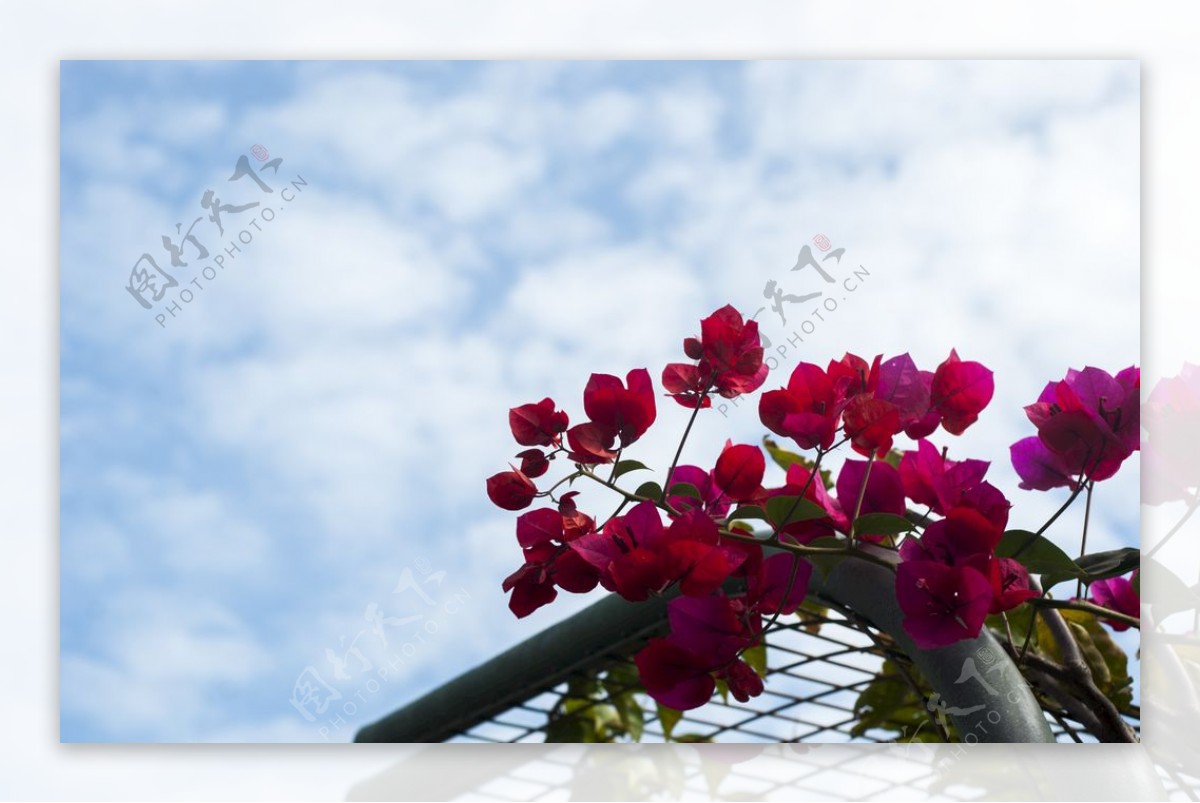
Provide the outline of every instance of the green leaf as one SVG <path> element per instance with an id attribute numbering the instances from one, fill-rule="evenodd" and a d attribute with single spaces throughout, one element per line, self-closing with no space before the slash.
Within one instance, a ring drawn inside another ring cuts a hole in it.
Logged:
<path id="1" fill-rule="evenodd" d="M 903 516 L 887 513 L 872 513 L 860 516 L 854 523 L 854 532 L 859 535 L 893 535 L 914 530 L 916 526 Z"/>
<path id="2" fill-rule="evenodd" d="M 765 640 L 760 639 L 758 643 L 742 652 L 741 657 L 762 678 L 767 677 L 767 646 Z"/>
<path id="3" fill-rule="evenodd" d="M 774 462 L 786 471 L 793 465 L 800 465 L 810 471 L 814 468 L 815 463 L 802 455 L 783 449 L 770 437 L 766 435 L 763 439 L 764 447 Z M 820 474 L 826 489 L 833 488 L 832 476 L 829 470 L 821 469 Z"/>
<path id="4" fill-rule="evenodd" d="M 721 696 L 723 703 L 728 704 L 729 695 L 729 691 L 727 682 L 721 678 L 716 678 L 715 682 L 716 690 Z"/>
<path id="5" fill-rule="evenodd" d="M 768 500 L 766 508 L 769 521 L 777 530 L 794 523 L 822 518 L 828 515 L 824 508 L 809 499 L 793 496 L 776 496 Z"/>
<path id="6" fill-rule="evenodd" d="M 660 499 L 662 495 L 662 488 L 657 482 L 649 481 L 639 486 L 635 491 L 635 495 L 646 499 L 650 499 L 656 501 Z"/>
<path id="7" fill-rule="evenodd" d="M 1060 611 L 1078 645 L 1081 653 L 1091 672 L 1098 689 L 1116 705 L 1119 710 L 1127 711 L 1132 702 L 1132 680 L 1128 672 L 1128 658 L 1097 618 L 1088 612 L 1065 609 Z M 1062 657 L 1060 648 L 1043 621 L 1039 617 L 1037 629 L 1039 643 L 1052 659 L 1061 664 Z"/>
<path id="8" fill-rule="evenodd" d="M 609 668 L 601 681 L 609 700 L 619 716 L 622 730 L 634 741 L 640 741 L 644 731 L 645 714 L 636 694 L 644 691 L 635 665 L 627 663 L 618 663 Z"/>
<path id="9" fill-rule="evenodd" d="M 550 718 L 545 731 L 545 742 L 550 743 L 590 743 L 595 741 L 595 732 L 594 723 L 579 715 L 560 716 Z"/>
<path id="10" fill-rule="evenodd" d="M 658 719 L 663 729 L 665 741 L 671 741 L 674 728 L 682 718 L 683 715 L 681 711 L 665 706 L 660 703 L 657 706 Z"/>
<path id="11" fill-rule="evenodd" d="M 1033 574 L 1043 575 L 1045 588 L 1050 588 L 1055 584 L 1069 578 L 1081 576 L 1082 572 L 1076 564 L 1066 553 L 1045 537 L 1026 530 L 1011 530 L 1004 533 L 996 550 L 996 556 L 1014 558 Z"/>
<path id="12" fill-rule="evenodd" d="M 703 502 L 703 497 L 700 491 L 695 485 L 684 482 L 672 484 L 668 490 L 667 496 L 685 496 L 694 498 Z"/>
<path id="13" fill-rule="evenodd" d="M 809 599 L 805 599 L 800 607 L 801 627 L 804 631 L 812 635 L 818 634 L 821 628 L 822 620 L 828 616 L 829 611 L 827 607 Z"/>
<path id="14" fill-rule="evenodd" d="M 735 520 L 767 520 L 767 515 L 763 509 L 758 506 L 749 505 L 739 507 L 727 516 L 727 520 L 731 522 Z"/>
<path id="15" fill-rule="evenodd" d="M 811 563 L 821 574 L 822 578 L 827 578 L 830 572 L 837 564 L 846 559 L 847 555 L 823 555 L 805 554 L 804 559 Z M 843 549 L 848 545 L 845 540 L 830 536 L 826 536 L 810 542 L 805 546 L 825 548 L 834 548 Z"/>
<path id="16" fill-rule="evenodd" d="M 883 459 L 887 463 L 893 467 L 898 469 L 901 461 L 903 457 L 903 453 L 895 449 L 891 449 Z"/>
<path id="17" fill-rule="evenodd" d="M 1110 551 L 1094 553 L 1080 557 L 1076 562 L 1078 566 L 1085 574 L 1084 581 L 1088 582 L 1123 575 L 1138 568 L 1140 564 L 1140 550 L 1135 548 L 1123 548 Z"/>
<path id="18" fill-rule="evenodd" d="M 906 741 L 942 741 L 939 730 L 930 723 L 930 714 L 925 707 L 923 698 L 913 689 L 893 660 L 885 660 L 875 678 L 863 689 L 855 703 L 854 712 L 857 719 L 850 732 L 854 736 L 862 736 L 871 730 L 880 730 L 897 734 L 895 739 Z M 928 687 L 913 668 L 908 671 L 924 693 L 929 694 Z"/>
<path id="19" fill-rule="evenodd" d="M 710 736 L 705 736 L 697 734 L 682 734 L 673 740 L 680 743 L 712 743 L 714 739 Z"/>
<path id="20" fill-rule="evenodd" d="M 615 464 L 612 476 L 614 480 L 628 473 L 638 470 L 651 470 L 646 465 L 636 460 L 623 460 Z"/>

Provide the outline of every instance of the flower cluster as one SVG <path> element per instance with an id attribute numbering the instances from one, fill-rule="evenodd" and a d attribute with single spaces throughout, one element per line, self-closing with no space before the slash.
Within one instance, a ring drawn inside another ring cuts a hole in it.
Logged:
<path id="1" fill-rule="evenodd" d="M 1011 447 L 1012 463 L 1021 479 L 1021 488 L 1029 490 L 1047 490 L 1058 487 L 1075 487 L 1086 482 L 1104 480 L 1114 475 L 1123 463 L 1140 445 L 1140 370 L 1136 367 L 1126 368 L 1114 376 L 1098 368 L 1087 367 L 1080 371 L 1070 370 L 1062 381 L 1048 383 L 1036 402 L 1025 407 L 1026 414 L 1037 430 L 1037 435 L 1020 440 Z"/>
<path id="2" fill-rule="evenodd" d="M 797 612 L 807 595 L 814 566 L 805 556 L 870 560 L 895 570 L 895 592 L 906 630 L 918 648 L 931 649 L 978 636 L 988 616 L 1009 611 L 1040 595 L 1015 552 L 1001 550 L 1012 506 L 1001 491 L 985 479 L 990 463 L 975 459 L 952 460 L 928 439 L 938 430 L 959 436 L 977 420 L 994 396 L 993 372 L 952 352 L 933 372 L 919 369 L 909 354 L 868 360 L 850 353 L 823 366 L 800 362 L 783 387 L 762 393 L 758 410 L 763 426 L 815 455 L 811 459 L 770 446 L 774 459 L 785 469 L 782 484 L 766 484 L 766 459 L 760 446 L 727 442 L 709 465 L 678 464 L 682 442 L 662 486 L 650 481 L 630 492 L 617 481 L 646 467 L 626 452 L 656 421 L 655 389 L 647 369 L 634 369 L 623 378 L 593 373 L 583 391 L 584 422 L 576 424 L 549 398 L 510 409 L 509 422 L 519 462 L 487 479 L 487 496 L 503 510 L 523 511 L 541 498 L 546 504 L 521 513 L 515 525 L 523 563 L 502 582 L 514 614 L 522 618 L 557 598 L 559 590 L 582 594 L 599 586 L 632 602 L 668 595 L 668 635 L 650 640 L 635 658 L 643 686 L 659 703 L 681 710 L 702 706 L 719 686 L 741 701 L 763 692 L 763 678 L 746 654 L 760 645 L 775 618 Z M 1037 403 L 1025 409 L 1039 434 L 1012 446 L 1024 488 L 1080 487 L 1112 475 L 1138 445 L 1137 368 L 1113 376 L 1088 367 L 1048 386 Z M 663 390 L 695 417 L 717 396 L 733 399 L 761 388 L 768 375 L 756 324 L 726 305 L 701 321 L 700 334 L 682 343 L 689 362 L 671 363 L 662 372 Z M 617 495 L 620 505 L 602 522 L 578 509 L 574 481 L 586 479 Z M 1130 592 L 1119 578 L 1090 584 L 1095 603 L 1125 613 Z M 844 443 L 859 456 L 844 460 L 833 478 L 820 468 L 826 457 Z M 555 460 L 571 466 L 565 477 L 538 488 Z M 892 448 L 901 435 L 914 441 L 910 450 Z"/>
<path id="3" fill-rule="evenodd" d="M 786 388 L 765 393 L 760 400 L 761 422 L 778 435 L 794 439 L 802 449 L 830 449 L 840 425 L 854 450 L 863 455 L 884 456 L 891 448 L 894 438 L 902 432 L 914 439 L 928 436 L 940 426 L 956 436 L 972 424 L 990 401 L 994 391 L 992 372 L 977 362 L 961 361 L 954 350 L 934 372 L 920 371 L 907 353 L 885 361 L 878 355 L 870 365 L 858 355 L 848 354 L 839 361 L 831 361 L 826 370 L 810 362 L 796 366 Z"/>

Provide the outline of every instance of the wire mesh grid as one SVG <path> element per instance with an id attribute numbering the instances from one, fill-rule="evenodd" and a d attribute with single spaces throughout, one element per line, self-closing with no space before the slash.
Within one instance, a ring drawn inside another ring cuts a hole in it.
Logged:
<path id="1" fill-rule="evenodd" d="M 914 678 L 910 660 L 892 646 L 891 640 L 848 612 L 829 611 L 775 624 L 767 634 L 767 672 L 763 694 L 744 703 L 718 693 L 705 706 L 685 713 L 672 730 L 673 737 L 699 741 L 751 743 L 810 742 L 837 743 L 880 743 L 915 738 L 923 729 L 936 730 L 945 720 Z M 505 710 L 462 727 L 446 741 L 520 743 L 546 741 L 550 724 L 563 718 L 588 716 L 596 706 L 608 705 L 629 688 L 610 688 L 608 695 L 577 703 L 568 713 L 563 706 L 572 679 L 567 679 L 528 689 Z M 855 707 L 862 692 L 871 684 L 906 684 L 929 712 L 918 721 L 879 722 L 880 727 L 856 727 L 861 717 Z M 631 657 L 659 628 L 654 628 L 633 636 L 574 672 L 573 678 L 594 678 L 600 673 L 631 663 Z M 1050 727 L 1059 741 L 1097 741 L 1061 710 L 1046 709 Z M 653 700 L 639 692 L 636 697 L 646 717 L 641 742 L 663 742 L 666 737 Z M 889 659 L 900 671 L 881 678 L 879 673 L 884 661 Z"/>

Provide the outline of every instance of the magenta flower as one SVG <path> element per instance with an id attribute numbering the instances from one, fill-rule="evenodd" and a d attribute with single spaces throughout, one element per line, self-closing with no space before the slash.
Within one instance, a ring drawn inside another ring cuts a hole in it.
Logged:
<path id="1" fill-rule="evenodd" d="M 976 510 L 968 508 L 955 508 L 948 511 L 944 518 L 930 523 L 919 538 L 907 537 L 899 548 L 902 561 L 933 561 L 949 566 L 964 566 L 980 556 L 986 558 L 992 555 L 1002 536 L 1002 531 Z"/>
<path id="2" fill-rule="evenodd" d="M 647 369 L 635 369 L 628 372 L 625 384 L 616 376 L 604 374 L 592 374 L 584 390 L 584 407 L 589 421 L 566 430 L 570 451 L 569 457 L 579 463 L 605 463 L 614 459 L 617 443 L 622 449 L 637 441 L 655 421 L 656 411 L 653 387 Z"/>
<path id="3" fill-rule="evenodd" d="M 712 482 L 729 498 L 738 501 L 749 499 L 759 491 L 765 471 L 765 458 L 759 446 L 741 444 L 739 445 L 727 445 L 718 459 L 712 475 Z"/>
<path id="4" fill-rule="evenodd" d="M 487 495 L 494 504 L 503 509 L 513 511 L 524 509 L 530 505 L 537 493 L 537 488 L 527 476 L 521 472 L 516 470 L 497 473 L 486 480 Z"/>
<path id="5" fill-rule="evenodd" d="M 903 517 L 906 512 L 905 496 L 901 476 L 895 468 L 883 461 L 874 461 L 869 470 L 867 461 L 846 459 L 843 464 L 835 484 L 839 513 L 834 518 L 836 528 L 848 534 L 860 493 L 862 489 L 862 502 L 859 512 L 860 516 L 877 513 L 887 513 Z M 856 536 L 875 542 L 885 537 L 868 532 L 856 532 Z M 866 478 L 865 490 L 862 484 Z"/>
<path id="6" fill-rule="evenodd" d="M 708 702 L 716 689 L 709 662 L 670 639 L 651 639 L 646 646 L 635 655 L 634 660 L 647 693 L 658 703 L 680 711 L 695 709 Z"/>
<path id="7" fill-rule="evenodd" d="M 947 509 L 956 505 L 963 492 L 981 483 L 990 465 L 985 461 L 971 459 L 960 461 L 950 461 L 928 440 L 920 439 L 916 451 L 904 451 L 899 464 L 899 470 L 907 496 L 918 504 L 929 506 L 935 514 L 943 515 Z"/>
<path id="8" fill-rule="evenodd" d="M 794 613 L 806 598 L 813 568 L 807 561 L 789 554 L 775 554 L 763 561 L 761 570 L 753 578 L 749 592 L 749 597 L 762 615 L 772 615 L 778 612 L 785 615 Z M 789 580 L 793 581 L 789 591 Z"/>
<path id="9" fill-rule="evenodd" d="M 930 391 L 931 407 L 940 414 L 942 427 L 951 434 L 958 435 L 978 419 L 980 413 L 992 399 L 994 392 L 993 372 L 977 362 L 960 360 L 956 351 L 952 349 L 948 358 L 938 367 L 932 379 Z"/>
<path id="10" fill-rule="evenodd" d="M 703 597 L 677 597 L 668 606 L 668 619 L 671 629 L 671 640 L 695 655 L 704 659 L 709 667 L 714 668 L 728 663 L 743 649 L 750 645 L 753 635 L 743 621 L 744 605 L 720 593 Z"/>
<path id="11" fill-rule="evenodd" d="M 1128 457 L 1140 448 L 1140 371 L 1135 367 L 1126 368 L 1115 377 L 1098 368 L 1088 367 L 1079 372 L 1071 368 L 1063 380 L 1048 384 L 1037 401 L 1025 408 L 1027 416 L 1037 429 L 1038 446 L 1025 438 L 1011 448 L 1014 467 L 1022 479 L 1022 487 L 1041 490 L 1074 484 L 1084 480 L 1102 480 L 1113 476 Z"/>
<path id="12" fill-rule="evenodd" d="M 1089 597 L 1096 605 L 1134 617 L 1140 617 L 1140 598 L 1130 579 L 1123 577 L 1112 578 L 1093 581 L 1089 586 Z M 1105 622 L 1116 631 L 1126 630 L 1131 626 L 1123 622 L 1106 619 Z"/>
<path id="13" fill-rule="evenodd" d="M 989 613 L 996 614 L 1010 610 L 1033 598 L 1040 596 L 1038 592 L 1030 588 L 1028 570 L 1017 561 L 1009 558 L 999 558 L 988 561 L 988 577 L 991 582 L 993 591 L 993 601 Z"/>
<path id="14" fill-rule="evenodd" d="M 829 376 L 818 365 L 801 363 L 796 366 L 785 389 L 765 392 L 760 399 L 759 412 L 762 423 L 775 434 L 794 439 L 801 449 L 823 448 L 828 449 L 833 443 L 842 409 Z"/>
<path id="15" fill-rule="evenodd" d="M 669 495 L 666 500 L 674 509 L 684 511 L 701 505 L 707 513 L 716 518 L 723 518 L 729 510 L 731 500 L 724 493 L 714 482 L 709 472 L 697 466 L 682 465 L 676 467 L 670 476 L 667 485 L 668 490 L 678 483 L 690 484 L 698 490 L 702 499 L 698 502 L 696 498 L 688 495 Z"/>
<path id="16" fill-rule="evenodd" d="M 903 626 L 919 648 L 933 649 L 978 636 L 992 603 L 992 585 L 984 575 L 970 566 L 949 566 L 933 561 L 906 561 L 897 567 L 896 586 L 898 602 L 905 615 Z"/>
<path id="17" fill-rule="evenodd" d="M 511 409 L 509 413 L 510 428 L 517 443 L 524 446 L 546 446 L 557 445 L 561 433 L 567 429 L 569 421 L 567 414 L 561 411 L 556 411 L 554 400 L 545 397 L 541 402 L 522 405 Z"/>
<path id="18" fill-rule="evenodd" d="M 717 524 L 700 509 L 687 510 L 666 529 L 653 502 L 642 501 L 623 516 L 612 519 L 600 533 L 586 534 L 570 542 L 570 547 L 587 563 L 599 571 L 601 585 L 631 601 L 642 601 L 679 581 L 682 594 L 698 596 L 709 594 L 721 586 L 745 559 L 746 553 L 730 545 L 720 545 Z"/>
<path id="19" fill-rule="evenodd" d="M 729 304 L 701 320 L 701 338 L 687 338 L 684 342 L 684 354 L 698 363 L 671 363 L 664 368 L 662 380 L 665 389 L 681 406 L 708 408 L 711 403 L 707 394 L 714 391 L 725 398 L 733 398 L 756 390 L 766 379 L 768 369 L 763 360 L 763 352 L 756 320 L 744 321 L 742 315 Z"/>

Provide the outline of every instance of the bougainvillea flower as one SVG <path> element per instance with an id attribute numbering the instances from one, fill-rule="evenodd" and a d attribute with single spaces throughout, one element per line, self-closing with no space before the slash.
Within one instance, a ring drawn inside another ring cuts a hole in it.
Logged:
<path id="1" fill-rule="evenodd" d="M 712 373 L 702 376 L 700 366 L 684 363 L 674 363 L 666 365 L 662 374 L 662 383 L 665 391 L 681 405 L 690 409 L 699 405 L 702 409 L 711 407 L 711 400 L 707 393 L 711 388 Z"/>
<path id="2" fill-rule="evenodd" d="M 669 639 L 653 639 L 633 657 L 642 682 L 648 694 L 657 702 L 668 707 L 682 711 L 697 708 L 708 702 L 715 690 L 715 680 L 711 674 L 711 668 L 704 658 L 693 653 Z"/>
<path id="3" fill-rule="evenodd" d="M 668 490 L 679 483 L 691 485 L 699 491 L 701 499 L 686 495 L 668 494 L 666 501 L 675 509 L 681 511 L 700 506 L 710 515 L 722 519 L 729 510 L 731 500 L 714 482 L 709 472 L 697 466 L 684 465 L 676 467 L 669 477 L 667 485 Z"/>
<path id="4" fill-rule="evenodd" d="M 1092 602 L 1102 607 L 1134 617 L 1140 617 L 1140 598 L 1130 579 L 1122 576 L 1094 581 L 1089 586 L 1089 595 Z M 1114 631 L 1125 631 L 1131 626 L 1127 623 L 1113 620 L 1104 620 Z"/>
<path id="5" fill-rule="evenodd" d="M 903 561 L 931 561 L 950 566 L 962 566 L 978 555 L 991 556 L 1002 537 L 1002 531 L 977 511 L 967 508 L 952 508 L 944 518 L 930 523 L 919 538 L 906 538 L 899 549 Z"/>
<path id="6" fill-rule="evenodd" d="M 979 414 L 990 402 L 994 393 L 993 373 L 978 362 L 960 360 L 956 351 L 952 349 L 949 356 L 935 371 L 930 388 L 930 405 L 940 415 L 943 428 L 951 434 L 959 435 L 978 419 Z"/>
<path id="7" fill-rule="evenodd" d="M 897 566 L 896 587 L 898 603 L 905 616 L 903 627 L 920 649 L 933 649 L 978 636 L 992 604 L 992 585 L 984 575 L 969 566 L 949 566 L 933 561 L 906 561 Z"/>
<path id="8" fill-rule="evenodd" d="M 753 668 L 743 660 L 738 659 L 722 672 L 720 676 L 725 682 L 730 694 L 738 701 L 744 703 L 753 697 L 761 695 L 764 690 L 764 681 Z"/>
<path id="9" fill-rule="evenodd" d="M 593 518 L 578 510 L 574 498 L 579 492 L 574 490 L 563 494 L 559 501 L 559 511 L 562 517 L 563 527 L 563 542 L 569 542 L 585 534 L 594 532 L 595 522 Z"/>
<path id="10" fill-rule="evenodd" d="M 846 353 L 841 360 L 829 362 L 827 373 L 837 399 L 843 402 L 859 395 L 873 393 L 878 384 L 882 355 L 877 355 L 870 365 L 864 359 L 857 355 Z"/>
<path id="11" fill-rule="evenodd" d="M 530 448 L 515 455 L 521 459 L 520 471 L 530 478 L 536 478 L 545 474 L 549 467 L 549 461 L 544 453 L 540 449 Z"/>
<path id="12" fill-rule="evenodd" d="M 1012 504 L 998 488 L 985 481 L 967 490 L 963 491 L 954 503 L 958 507 L 969 508 L 978 512 L 992 523 L 1001 532 L 1007 527 L 1009 515 Z"/>
<path id="13" fill-rule="evenodd" d="M 922 417 L 905 425 L 904 432 L 910 439 L 917 440 L 927 437 L 937 429 L 941 422 L 941 416 L 938 410 L 931 403 Z M 920 380 L 931 401 L 932 399 L 932 381 L 935 373 L 928 371 L 919 371 Z"/>
<path id="14" fill-rule="evenodd" d="M 540 607 L 553 601 L 557 595 L 556 586 L 573 593 L 585 593 L 595 588 L 599 580 L 599 573 L 567 548 L 543 540 L 530 548 L 523 550 L 524 564 L 503 581 L 502 588 L 505 592 L 512 592 L 509 602 L 510 609 L 519 619 L 527 616 Z"/>
<path id="15" fill-rule="evenodd" d="M 758 611 L 764 615 L 772 615 L 778 612 L 785 615 L 794 613 L 803 602 L 807 594 L 813 566 L 804 559 L 788 554 L 775 554 L 765 559 L 749 590 L 749 597 L 756 605 Z"/>
<path id="16" fill-rule="evenodd" d="M 998 558 L 990 560 L 987 575 L 992 585 L 993 599 L 989 613 L 995 614 L 1010 610 L 1031 599 L 1039 596 L 1039 592 L 1030 588 L 1028 571 L 1021 563 L 1010 558 Z"/>
<path id="17" fill-rule="evenodd" d="M 704 597 L 679 597 L 671 601 L 668 607 L 668 620 L 671 630 L 671 640 L 695 655 L 703 658 L 708 666 L 715 667 L 728 663 L 743 649 L 750 645 L 754 635 L 746 625 L 743 617 L 744 607 L 740 603 L 720 593 Z"/>
<path id="18" fill-rule="evenodd" d="M 498 473 L 488 478 L 486 482 L 486 488 L 489 499 L 500 508 L 513 511 L 520 510 L 529 506 L 537 493 L 537 488 L 528 477 L 517 469 Z"/>
<path id="19" fill-rule="evenodd" d="M 562 432 L 567 429 L 569 421 L 567 414 L 562 411 L 556 411 L 554 400 L 545 397 L 541 402 L 526 404 L 510 409 L 509 420 L 511 431 L 518 444 L 525 446 L 547 446 L 556 445 Z"/>
<path id="20" fill-rule="evenodd" d="M 970 506 L 987 508 L 988 512 L 1003 516 L 1002 528 L 1007 520 L 1008 502 L 998 490 L 982 481 L 989 467 L 989 462 L 972 459 L 951 461 L 929 441 L 921 439 L 917 450 L 904 452 L 898 465 L 906 495 L 916 503 L 929 506 L 933 512 L 942 515 L 950 508 L 962 505 L 967 498 L 976 503 Z M 998 510 L 991 509 L 998 504 Z"/>
<path id="21" fill-rule="evenodd" d="M 763 353 L 756 320 L 744 321 L 742 315 L 730 305 L 726 305 L 702 320 L 700 342 L 701 352 L 700 363 L 715 372 L 715 386 L 718 393 L 727 398 L 754 391 L 765 381 L 768 369 L 763 362 Z"/>
<path id="22" fill-rule="evenodd" d="M 684 352 L 695 364 L 673 363 L 665 366 L 662 377 L 664 388 L 679 404 L 690 408 L 711 406 L 708 393 L 715 392 L 728 399 L 756 390 L 765 380 L 768 370 L 763 361 L 763 353 L 756 320 L 746 321 L 733 306 L 726 305 L 701 321 L 701 337 L 688 337 L 684 342 Z"/>
<path id="23" fill-rule="evenodd" d="M 885 462 L 877 461 L 870 465 L 868 474 L 868 461 L 847 459 L 840 470 L 835 486 L 840 513 L 834 520 L 840 530 L 848 532 L 857 507 L 859 516 L 877 513 L 887 513 L 903 517 L 906 512 L 905 496 L 901 477 L 897 469 Z M 857 536 L 871 540 L 878 540 L 881 536 L 867 532 L 856 532 Z M 859 507 L 860 492 L 862 501 Z"/>
<path id="24" fill-rule="evenodd" d="M 542 561 L 527 562 L 510 575 L 503 581 L 502 588 L 505 593 L 511 592 L 508 608 L 519 618 L 524 618 L 542 606 L 554 601 L 557 596 L 557 591 L 551 578 Z M 554 551 L 553 547 L 549 547 L 550 554 Z"/>
<path id="25" fill-rule="evenodd" d="M 1140 447 L 1140 407 L 1139 403 L 1140 371 L 1135 367 L 1127 368 L 1114 377 L 1099 368 L 1087 367 L 1081 371 L 1069 370 L 1064 380 L 1048 384 L 1037 401 L 1025 408 L 1027 416 L 1037 429 L 1038 440 L 1054 455 L 1070 477 L 1102 480 L 1113 476 L 1127 458 Z M 1030 486 L 1047 485 L 1052 471 L 1039 471 L 1044 456 L 1027 446 L 1021 450 L 1027 469 L 1033 478 Z"/>
<path id="26" fill-rule="evenodd" d="M 593 422 L 586 422 L 570 428 L 566 433 L 569 448 L 568 457 L 575 462 L 585 464 L 595 464 L 612 462 L 616 457 L 616 434 L 610 427 Z"/>
<path id="27" fill-rule="evenodd" d="M 562 542 L 564 538 L 563 516 L 559 511 L 551 508 L 541 508 L 526 512 L 517 518 L 516 533 L 518 542 L 522 548 L 529 549 L 547 542 Z"/>
<path id="28" fill-rule="evenodd" d="M 878 381 L 874 394 L 875 398 L 888 402 L 894 406 L 899 416 L 899 424 L 902 429 L 918 424 L 930 411 L 931 386 L 925 382 L 909 354 L 905 353 L 882 363 L 878 370 Z"/>
<path id="29" fill-rule="evenodd" d="M 861 455 L 883 457 L 891 449 L 894 435 L 903 430 L 899 409 L 889 402 L 864 393 L 849 399 L 843 412 L 843 424 L 845 433 L 850 440 L 851 447 Z"/>
<path id="30" fill-rule="evenodd" d="M 600 572 L 600 582 L 608 589 L 631 601 L 641 601 L 677 582 L 684 595 L 706 595 L 717 589 L 745 559 L 745 552 L 728 545 L 720 544 L 716 523 L 700 509 L 686 511 L 674 521 L 669 529 L 664 528 L 653 502 L 645 501 L 634 506 L 625 516 L 613 518 L 601 532 L 584 535 L 570 543 L 571 548 Z"/>
<path id="31" fill-rule="evenodd" d="M 1036 436 L 1030 436 L 1016 442 L 1010 446 L 1010 454 L 1013 467 L 1020 478 L 1019 488 L 1026 490 L 1048 490 L 1059 487 L 1075 488 L 1076 482 L 1072 475 L 1072 469 L 1061 456 L 1053 452 Z"/>
<path id="32" fill-rule="evenodd" d="M 762 450 L 756 445 L 739 444 L 727 446 L 719 457 L 712 475 L 712 481 L 726 496 L 738 501 L 749 499 L 760 489 L 765 470 L 765 460 Z"/>
<path id="33" fill-rule="evenodd" d="M 762 423 L 775 434 L 794 439 L 801 449 L 819 448 L 828 449 L 833 443 L 841 410 L 832 382 L 826 372 L 816 365 L 801 362 L 794 370 L 785 389 L 765 392 L 760 399 L 759 412 Z"/>
<path id="34" fill-rule="evenodd" d="M 605 428 L 626 447 L 637 441 L 655 421 L 656 411 L 654 391 L 647 369 L 635 369 L 628 372 L 625 384 L 616 376 L 604 374 L 592 374 L 584 390 L 584 409 L 590 421 Z"/>

